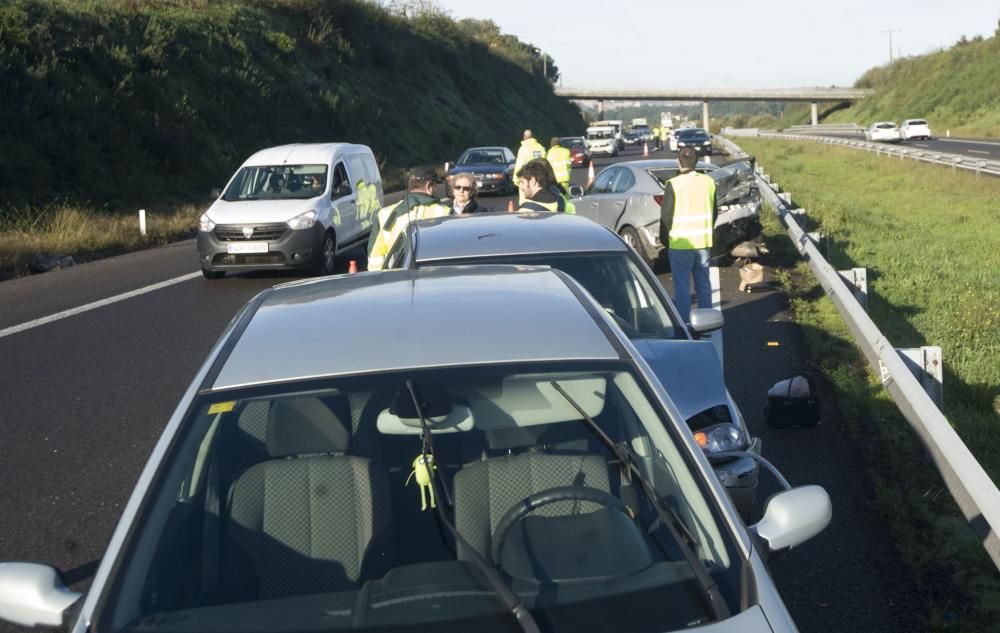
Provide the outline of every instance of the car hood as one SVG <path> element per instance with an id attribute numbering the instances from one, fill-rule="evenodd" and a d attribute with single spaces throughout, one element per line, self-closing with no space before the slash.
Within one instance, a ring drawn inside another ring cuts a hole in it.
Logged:
<path id="1" fill-rule="evenodd" d="M 730 404 L 719 357 L 714 345 L 706 341 L 649 339 L 638 339 L 631 342 L 650 366 L 672 400 L 686 420 L 699 413 L 715 406 Z"/>
<path id="2" fill-rule="evenodd" d="M 460 173 L 501 173 L 505 171 L 507 167 L 506 165 L 462 165 L 453 167 L 449 171 L 450 176 Z"/>
<path id="3" fill-rule="evenodd" d="M 231 202 L 220 199 L 215 201 L 210 207 L 207 212 L 212 221 L 218 224 L 240 224 L 273 223 L 285 222 L 303 213 L 316 208 L 318 197 L 310 199 L 284 200 L 265 200 L 235 201 Z"/>
<path id="4" fill-rule="evenodd" d="M 759 196 L 754 169 L 755 158 L 749 157 L 729 162 L 707 173 L 716 182 L 716 201 L 718 205 L 723 205 L 739 203 L 755 203 L 759 207 Z"/>

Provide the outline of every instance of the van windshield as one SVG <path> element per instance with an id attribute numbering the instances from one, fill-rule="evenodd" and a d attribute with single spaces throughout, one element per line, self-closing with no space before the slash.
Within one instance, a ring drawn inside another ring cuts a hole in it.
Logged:
<path id="1" fill-rule="evenodd" d="M 290 199 L 308 199 L 321 195 L 326 189 L 328 166 L 323 164 L 305 164 L 299 165 L 250 166 L 242 167 L 229 185 L 223 196 L 223 200 L 232 201 Z"/>

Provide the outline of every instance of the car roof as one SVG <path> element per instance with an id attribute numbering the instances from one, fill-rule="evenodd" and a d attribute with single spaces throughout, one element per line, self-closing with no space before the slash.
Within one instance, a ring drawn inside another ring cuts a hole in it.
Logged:
<path id="1" fill-rule="evenodd" d="M 230 348 L 212 382 L 212 390 L 326 376 L 425 367 L 531 361 L 620 359 L 618 351 L 598 322 L 595 310 L 577 298 L 578 286 L 569 276 L 548 267 L 506 266 L 447 267 L 351 274 L 284 284 L 258 295 L 256 309 L 244 315 L 224 349 Z"/>
<path id="2" fill-rule="evenodd" d="M 257 166 L 291 164 L 329 163 L 332 156 L 339 150 L 354 150 L 359 149 L 368 150 L 366 146 L 347 143 L 297 143 L 268 148 L 258 151 L 244 162 L 242 166 Z"/>
<path id="3" fill-rule="evenodd" d="M 500 212 L 462 215 L 422 220 L 414 223 L 410 233 L 416 233 L 416 260 L 423 263 L 462 258 L 477 258 L 576 252 L 626 252 L 628 247 L 620 238 L 608 229 L 584 217 L 571 214 L 543 212 L 504 213 Z"/>
<path id="4" fill-rule="evenodd" d="M 617 166 L 627 166 L 638 170 L 661 169 L 677 169 L 679 168 L 677 159 L 646 159 L 648 160 L 625 161 L 608 166 L 608 167 Z M 719 167 L 709 162 L 698 161 L 695 169 L 711 171 Z"/>
<path id="5" fill-rule="evenodd" d="M 470 147 L 463 151 L 463 153 L 471 151 L 481 151 L 488 150 L 495 151 L 508 150 L 508 148 L 501 146 L 483 146 L 481 147 Z"/>

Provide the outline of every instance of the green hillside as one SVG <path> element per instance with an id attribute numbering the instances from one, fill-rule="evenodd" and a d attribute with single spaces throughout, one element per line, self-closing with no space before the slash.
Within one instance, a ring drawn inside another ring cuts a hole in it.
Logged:
<path id="1" fill-rule="evenodd" d="M 926 117 L 935 134 L 943 136 L 946 130 L 957 136 L 1000 137 L 1000 26 L 990 38 L 963 39 L 950 48 L 924 55 L 900 59 L 889 65 L 874 68 L 868 71 L 855 83 L 855 87 L 875 89 L 875 94 L 852 107 L 835 113 L 827 118 L 826 122 L 853 121 L 865 126 L 876 120 L 892 120 L 898 123 L 907 118 Z"/>
<path id="2" fill-rule="evenodd" d="M 62 200 L 115 209 L 133 204 L 203 199 L 212 187 L 221 185 L 247 156 L 263 147 L 292 142 L 347 141 L 371 145 L 387 172 L 415 164 L 453 159 L 462 148 L 475 144 L 518 145 L 521 129 L 531 126 L 539 137 L 583 132 L 584 123 L 576 106 L 554 96 L 550 79 L 558 72 L 549 61 L 547 82 L 538 50 L 500 31 L 491 21 L 455 20 L 432 8 L 390 11 L 366 0 L 77 0 L 4 0 L 0 10 L 0 211 Z"/>

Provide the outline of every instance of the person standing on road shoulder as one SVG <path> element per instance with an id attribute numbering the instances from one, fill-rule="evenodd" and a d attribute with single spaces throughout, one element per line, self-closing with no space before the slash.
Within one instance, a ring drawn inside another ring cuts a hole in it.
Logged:
<path id="1" fill-rule="evenodd" d="M 696 172 L 697 153 L 693 148 L 685 147 L 678 153 L 679 175 L 666 181 L 661 209 L 660 241 L 667 247 L 674 287 L 674 302 L 683 321 L 689 323 L 691 307 L 690 284 L 693 275 L 698 308 L 712 308 L 712 293 L 709 271 L 710 250 L 713 244 L 713 230 L 717 214 L 715 181 L 710 177 Z"/>
<path id="2" fill-rule="evenodd" d="M 407 180 L 407 193 L 401 202 L 386 206 L 379 210 L 368 242 L 368 271 L 381 270 L 386 256 L 396 240 L 403 232 L 410 221 L 416 219 L 443 217 L 451 214 L 452 209 L 433 196 L 437 176 L 432 168 L 419 168 L 410 171 Z"/>
<path id="3" fill-rule="evenodd" d="M 530 161 L 532 160 L 546 157 L 546 149 L 534 138 L 531 129 L 525 129 L 523 132 L 523 139 L 517 153 L 513 171 L 514 183 L 519 182 L 519 173 L 521 168 Z M 519 202 L 524 202 L 523 196 L 519 198 Z"/>
<path id="4" fill-rule="evenodd" d="M 519 173 L 518 186 L 522 197 L 522 201 L 517 211 L 559 212 L 570 214 L 575 214 L 575 207 L 567 198 L 556 179 L 551 164 L 545 159 L 534 159 L 525 164 Z"/>
<path id="5" fill-rule="evenodd" d="M 564 191 L 568 192 L 572 167 L 572 160 L 570 150 L 561 146 L 559 137 L 552 137 L 550 140 L 550 147 L 546 157 L 552 168 L 557 182 L 561 186 Z"/>

